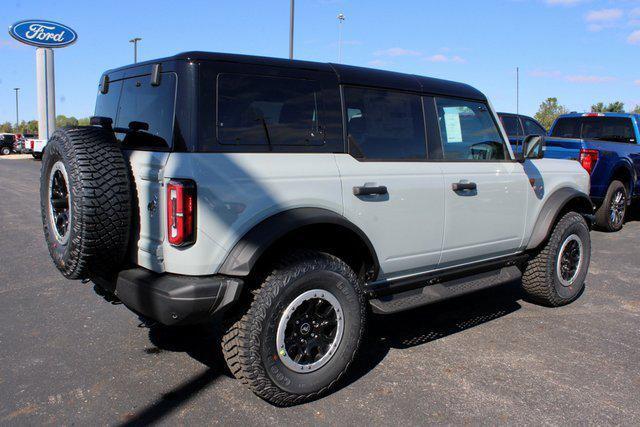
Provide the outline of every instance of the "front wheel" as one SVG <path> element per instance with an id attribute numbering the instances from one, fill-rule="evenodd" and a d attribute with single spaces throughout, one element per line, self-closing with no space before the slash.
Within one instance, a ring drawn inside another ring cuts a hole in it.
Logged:
<path id="1" fill-rule="evenodd" d="M 11 154 L 11 152 L 10 148 L 6 147 L 2 147 L 2 150 L 1 148 L 0 153 L 3 155 L 7 155 Z"/>
<path id="2" fill-rule="evenodd" d="M 569 212 L 563 216 L 555 226 L 549 239 L 532 257 L 527 264 L 523 273 L 522 282 L 523 289 L 531 301 L 548 306 L 561 306 L 569 303 L 576 299 L 582 292 L 590 261 L 591 247 L 589 228 L 584 218 L 576 212 Z"/>
<path id="3" fill-rule="evenodd" d="M 223 353 L 231 372 L 261 398 L 276 405 L 287 406 L 311 400 L 331 390 L 347 370 L 355 356 L 363 337 L 366 319 L 366 306 L 363 292 L 355 274 L 342 260 L 326 253 L 304 251 L 285 258 L 254 293 L 254 297 L 247 311 L 229 327 L 223 338 Z"/>
<path id="4" fill-rule="evenodd" d="M 606 231 L 614 232 L 620 230 L 623 226 L 628 200 L 627 189 L 622 182 L 615 180 L 610 184 L 604 199 L 603 203 L 596 212 L 596 225 Z"/>

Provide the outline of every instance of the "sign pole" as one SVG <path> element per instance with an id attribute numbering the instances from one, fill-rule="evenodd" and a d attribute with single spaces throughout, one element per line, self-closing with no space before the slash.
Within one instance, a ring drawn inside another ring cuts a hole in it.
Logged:
<path id="1" fill-rule="evenodd" d="M 38 47 L 36 51 L 37 96 L 38 116 L 38 125 L 39 139 L 44 140 L 48 140 L 55 130 L 55 87 L 54 64 L 54 54 L 53 49 Z"/>

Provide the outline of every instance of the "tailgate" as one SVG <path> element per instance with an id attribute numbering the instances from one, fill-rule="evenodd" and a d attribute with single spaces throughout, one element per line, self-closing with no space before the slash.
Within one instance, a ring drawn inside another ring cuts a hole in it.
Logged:
<path id="1" fill-rule="evenodd" d="M 165 202 L 163 187 L 164 168 L 170 153 L 137 150 L 133 151 L 126 150 L 124 154 L 129 163 L 135 183 L 132 196 L 132 232 L 130 241 L 132 262 L 153 271 L 164 272 L 162 246 L 164 238 L 165 222 L 163 206 Z"/>
<path id="2" fill-rule="evenodd" d="M 579 160 L 580 156 L 580 151 L 584 146 L 583 141 L 579 139 L 551 137 L 547 137 L 545 143 L 545 157 L 551 158 L 562 159 Z"/>

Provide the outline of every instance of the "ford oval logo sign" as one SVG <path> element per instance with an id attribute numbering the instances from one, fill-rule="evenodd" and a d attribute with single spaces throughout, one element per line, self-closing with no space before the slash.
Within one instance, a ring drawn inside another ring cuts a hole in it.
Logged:
<path id="1" fill-rule="evenodd" d="M 77 40 L 77 33 L 70 28 L 62 24 L 50 21 L 38 20 L 25 20 L 13 24 L 9 29 L 10 35 L 20 42 L 31 45 L 41 47 L 57 48 L 67 46 L 73 43 Z"/>

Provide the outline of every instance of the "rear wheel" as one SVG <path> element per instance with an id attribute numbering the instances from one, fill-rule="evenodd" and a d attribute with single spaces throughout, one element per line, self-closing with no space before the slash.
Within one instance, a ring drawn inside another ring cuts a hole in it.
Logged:
<path id="1" fill-rule="evenodd" d="M 284 258 L 278 267 L 265 279 L 260 288 L 256 291 L 248 309 L 229 327 L 223 338 L 223 354 L 232 373 L 260 397 L 276 405 L 286 406 L 311 400 L 331 390 L 347 370 L 354 358 L 363 336 L 366 319 L 366 306 L 363 292 L 354 272 L 340 259 L 325 253 L 304 251 Z"/>
<path id="2" fill-rule="evenodd" d="M 7 155 L 11 154 L 11 149 L 8 147 L 2 147 L 2 150 L 1 148 L 0 152 L 2 155 Z"/>
<path id="3" fill-rule="evenodd" d="M 531 301 L 549 306 L 559 306 L 567 304 L 577 298 L 582 291 L 590 262 L 591 244 L 588 225 L 582 215 L 575 212 L 569 212 L 563 216 L 555 226 L 549 239 L 532 257 L 527 264 L 522 279 L 522 285 L 525 292 Z"/>
<path id="4" fill-rule="evenodd" d="M 628 195 L 627 189 L 621 181 L 613 180 L 609 186 L 603 203 L 596 212 L 596 225 L 606 231 L 614 232 L 620 230 L 623 226 L 625 216 L 627 207 Z"/>

